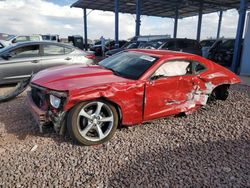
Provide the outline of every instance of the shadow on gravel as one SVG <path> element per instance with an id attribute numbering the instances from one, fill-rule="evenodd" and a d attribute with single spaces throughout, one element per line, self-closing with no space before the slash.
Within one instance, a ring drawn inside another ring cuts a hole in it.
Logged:
<path id="1" fill-rule="evenodd" d="M 244 137 L 244 136 L 238 140 L 229 141 L 229 140 L 208 141 L 199 145 L 190 144 L 171 150 L 166 147 L 157 148 L 152 145 L 153 150 L 142 154 L 131 160 L 129 159 L 126 165 L 119 169 L 109 180 L 109 185 L 112 187 L 189 187 L 250 187 L 250 138 Z"/>

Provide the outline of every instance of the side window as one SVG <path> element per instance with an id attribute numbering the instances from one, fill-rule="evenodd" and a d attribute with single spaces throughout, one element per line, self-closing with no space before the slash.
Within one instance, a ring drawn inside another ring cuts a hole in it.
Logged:
<path id="1" fill-rule="evenodd" d="M 158 68 L 155 72 L 154 76 L 168 76 L 166 77 L 175 76 L 180 76 L 184 75 L 189 74 L 191 67 L 191 63 L 187 61 L 178 60 L 176 61 L 170 61 L 165 63 Z"/>
<path id="2" fill-rule="evenodd" d="M 72 52 L 73 50 L 74 52 L 74 48 L 70 48 L 66 47 L 63 49 L 65 50 L 65 54 L 68 54 Z"/>
<path id="3" fill-rule="evenodd" d="M 62 55 L 66 54 L 64 52 L 64 47 L 56 45 L 52 45 L 48 44 L 50 45 L 44 45 L 43 51 L 44 49 L 44 54 L 45 56 L 54 55 Z"/>
<path id="4" fill-rule="evenodd" d="M 198 62 L 193 62 L 193 72 L 194 74 L 198 74 L 206 70 L 206 67 L 200 63 Z"/>
<path id="5" fill-rule="evenodd" d="M 21 47 L 10 52 L 11 58 L 20 58 L 35 57 L 39 56 L 39 45 L 31 45 L 33 46 L 29 46 Z"/>

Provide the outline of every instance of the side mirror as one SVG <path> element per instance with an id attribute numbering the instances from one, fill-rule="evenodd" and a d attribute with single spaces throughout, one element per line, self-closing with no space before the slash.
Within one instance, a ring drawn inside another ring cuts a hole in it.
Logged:
<path id="1" fill-rule="evenodd" d="M 164 75 L 155 75 L 151 77 L 150 80 L 156 80 L 162 77 L 164 77 Z"/>
<path id="2" fill-rule="evenodd" d="M 6 60 L 9 60 L 11 57 L 12 56 L 8 53 L 1 55 L 2 58 Z"/>

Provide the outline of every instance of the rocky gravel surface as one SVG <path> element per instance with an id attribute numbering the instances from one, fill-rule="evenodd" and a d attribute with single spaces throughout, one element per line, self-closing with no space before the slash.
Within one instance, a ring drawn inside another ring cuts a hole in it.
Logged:
<path id="1" fill-rule="evenodd" d="M 102 145 L 87 147 L 75 145 L 67 136 L 62 137 L 54 133 L 53 128 L 49 128 L 41 135 L 25 104 L 24 94 L 12 101 L 0 104 L 0 187 L 81 187 L 85 188 L 92 187 L 102 188 L 107 187 L 250 187 L 250 87 L 237 85 L 231 88 L 229 100 L 225 101 L 217 101 L 202 108 L 187 117 L 171 117 L 136 126 L 118 130 L 112 140 Z"/>

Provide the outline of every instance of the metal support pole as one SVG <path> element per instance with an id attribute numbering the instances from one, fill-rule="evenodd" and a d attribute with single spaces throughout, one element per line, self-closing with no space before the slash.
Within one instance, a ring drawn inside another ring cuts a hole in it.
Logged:
<path id="1" fill-rule="evenodd" d="M 231 68 L 235 73 L 238 73 L 240 63 L 241 47 L 243 33 L 244 29 L 245 19 L 247 7 L 247 0 L 240 0 L 240 4 L 239 17 L 238 21 L 237 32 L 235 41 L 234 50 L 233 60 Z"/>
<path id="2" fill-rule="evenodd" d="M 221 25 L 223 13 L 223 11 L 220 11 L 219 18 L 218 26 L 217 31 L 217 39 L 221 38 L 220 37 Z"/>
<path id="3" fill-rule="evenodd" d="M 202 21 L 203 7 L 203 1 L 200 1 L 199 13 L 198 17 L 198 21 L 197 34 L 197 40 L 200 41 L 201 29 Z"/>
<path id="4" fill-rule="evenodd" d="M 141 0 L 136 0 L 136 27 L 135 36 L 139 36 L 140 34 L 140 29 L 141 19 L 140 21 L 141 13 Z"/>
<path id="5" fill-rule="evenodd" d="M 115 2 L 114 1 L 115 11 L 115 48 L 118 48 L 119 46 L 119 0 L 114 0 Z"/>
<path id="6" fill-rule="evenodd" d="M 176 38 L 177 37 L 177 33 L 178 23 L 179 13 L 178 6 L 176 6 L 175 15 L 174 29 L 174 32 L 173 37 Z"/>
<path id="7" fill-rule="evenodd" d="M 83 9 L 84 19 L 84 47 L 87 52 L 88 49 L 88 45 L 87 30 L 87 12 L 86 8 Z"/>

